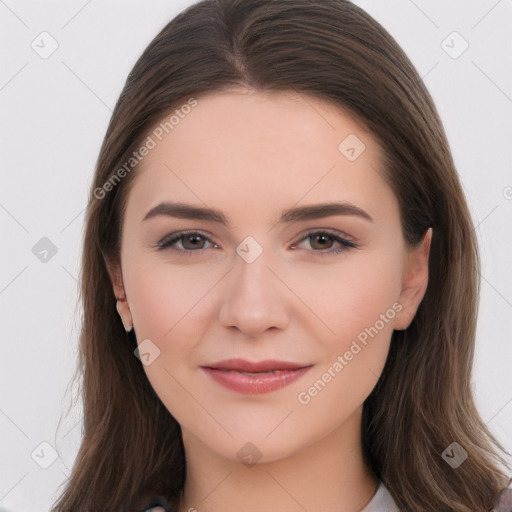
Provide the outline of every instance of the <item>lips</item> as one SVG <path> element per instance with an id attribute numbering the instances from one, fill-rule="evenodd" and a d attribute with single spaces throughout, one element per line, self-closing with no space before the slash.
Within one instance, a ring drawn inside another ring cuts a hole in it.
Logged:
<path id="1" fill-rule="evenodd" d="M 274 360 L 266 360 L 258 362 L 253 362 L 241 359 L 228 359 L 212 365 L 208 365 L 207 367 L 220 370 L 230 370 L 244 372 L 256 373 L 287 370 L 296 370 L 311 365 L 303 365 L 289 362 Z"/>
<path id="2" fill-rule="evenodd" d="M 266 360 L 258 362 L 253 362 L 241 359 L 232 359 L 219 362 L 212 365 L 201 367 L 214 381 L 233 391 L 248 394 L 256 394 L 265 393 L 278 390 L 290 384 L 299 378 L 310 369 L 312 365 L 304 365 L 290 362 L 273 360 Z"/>

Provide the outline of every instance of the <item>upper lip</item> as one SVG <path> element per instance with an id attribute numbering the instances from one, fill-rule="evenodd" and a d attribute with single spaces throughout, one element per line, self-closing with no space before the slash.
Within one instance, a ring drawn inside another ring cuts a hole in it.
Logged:
<path id="1" fill-rule="evenodd" d="M 265 360 L 254 362 L 242 359 L 228 359 L 210 365 L 206 365 L 203 367 L 221 370 L 227 370 L 249 372 L 253 373 L 262 372 L 284 370 L 296 370 L 311 365 L 275 360 Z"/>

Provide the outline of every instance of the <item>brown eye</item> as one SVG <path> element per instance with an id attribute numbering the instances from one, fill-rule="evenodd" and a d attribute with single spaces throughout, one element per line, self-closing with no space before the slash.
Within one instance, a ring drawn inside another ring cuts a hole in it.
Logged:
<path id="1" fill-rule="evenodd" d="M 352 248 L 357 248 L 356 244 L 343 238 L 337 233 L 333 233 L 326 231 L 317 231 L 306 234 L 299 242 L 291 247 L 295 249 L 298 245 L 308 241 L 310 248 L 314 250 L 312 252 L 317 253 L 321 256 L 330 255 L 335 255 L 346 251 Z"/>
<path id="2" fill-rule="evenodd" d="M 205 244 L 211 244 L 211 246 L 217 247 L 208 237 L 198 232 L 181 232 L 169 234 L 158 242 L 157 247 L 160 249 L 169 249 L 179 253 L 189 254 L 198 253 L 211 247 Z"/>
<path id="3" fill-rule="evenodd" d="M 187 250 L 202 249 L 204 245 L 205 239 L 200 235 L 181 235 L 182 246 Z"/>
<path id="4" fill-rule="evenodd" d="M 320 233 L 318 234 L 314 234 L 307 236 L 310 240 L 311 246 L 315 249 L 328 249 L 332 247 L 334 240 L 332 236 L 324 233 Z"/>

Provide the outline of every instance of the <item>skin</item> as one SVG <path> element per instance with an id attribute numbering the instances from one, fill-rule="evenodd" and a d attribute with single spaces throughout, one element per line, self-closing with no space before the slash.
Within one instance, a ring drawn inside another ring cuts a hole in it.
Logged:
<path id="1" fill-rule="evenodd" d="M 374 138 L 342 110 L 320 100 L 288 92 L 261 93 L 248 89 L 234 89 L 200 98 L 196 107 L 142 160 L 128 198 L 122 231 L 121 262 L 108 265 L 124 326 L 134 326 L 139 344 L 147 338 L 159 348 L 160 356 L 143 369 L 159 397 L 181 425 L 187 461 L 187 478 L 180 512 L 193 508 L 209 512 L 259 511 L 359 511 L 373 498 L 378 482 L 363 462 L 360 435 L 362 404 L 374 387 L 384 367 L 393 330 L 407 329 L 424 295 L 428 280 L 428 261 L 432 229 L 428 230 L 421 244 L 409 249 L 403 240 L 397 199 L 382 177 L 382 151 Z M 199 368 L 234 356 L 254 361 L 273 358 L 313 366 L 306 375 L 283 389 L 260 395 L 244 395 L 223 388 Z M 372 325 L 396 303 L 402 307 L 379 331 L 307 405 L 299 402 L 297 396 L 320 378 L 363 330 Z M 283 209 L 333 201 L 347 201 L 367 211 L 373 222 L 351 215 L 336 215 L 288 224 L 276 224 Z M 220 210 L 230 219 L 230 227 L 209 221 L 160 216 L 141 221 L 149 210 L 166 199 Z M 312 229 L 336 231 L 359 246 L 336 254 L 323 254 L 341 247 L 334 239 L 305 238 Z M 184 230 L 198 230 L 203 236 L 193 246 L 187 238 L 173 248 L 157 249 L 158 242 L 166 235 Z M 349 161 L 337 148 L 349 134 L 355 134 L 367 147 L 355 161 Z M 235 250 L 247 236 L 252 236 L 264 250 L 256 260 L 248 264 Z M 236 453 L 250 441 L 262 456 L 255 465 L 242 464 Z M 178 252 L 185 247 L 197 251 L 190 256 Z"/>

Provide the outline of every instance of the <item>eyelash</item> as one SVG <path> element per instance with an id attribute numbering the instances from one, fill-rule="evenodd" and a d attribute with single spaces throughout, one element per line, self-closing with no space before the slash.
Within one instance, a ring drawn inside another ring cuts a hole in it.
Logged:
<path id="1" fill-rule="evenodd" d="M 338 249 L 320 250 L 311 250 L 316 253 L 317 253 L 321 256 L 334 256 L 353 248 L 359 248 L 356 244 L 340 236 L 337 232 L 333 232 L 326 230 L 317 230 L 315 231 L 310 231 L 297 242 L 292 245 L 295 246 L 312 236 L 317 235 L 326 235 L 341 245 Z M 168 249 L 188 256 L 192 256 L 206 249 L 201 248 L 196 250 L 184 249 L 176 249 L 175 244 L 187 235 L 197 235 L 201 237 L 205 240 L 211 242 L 210 238 L 199 232 L 190 230 L 169 234 L 157 243 L 157 249 L 161 250 Z"/>

